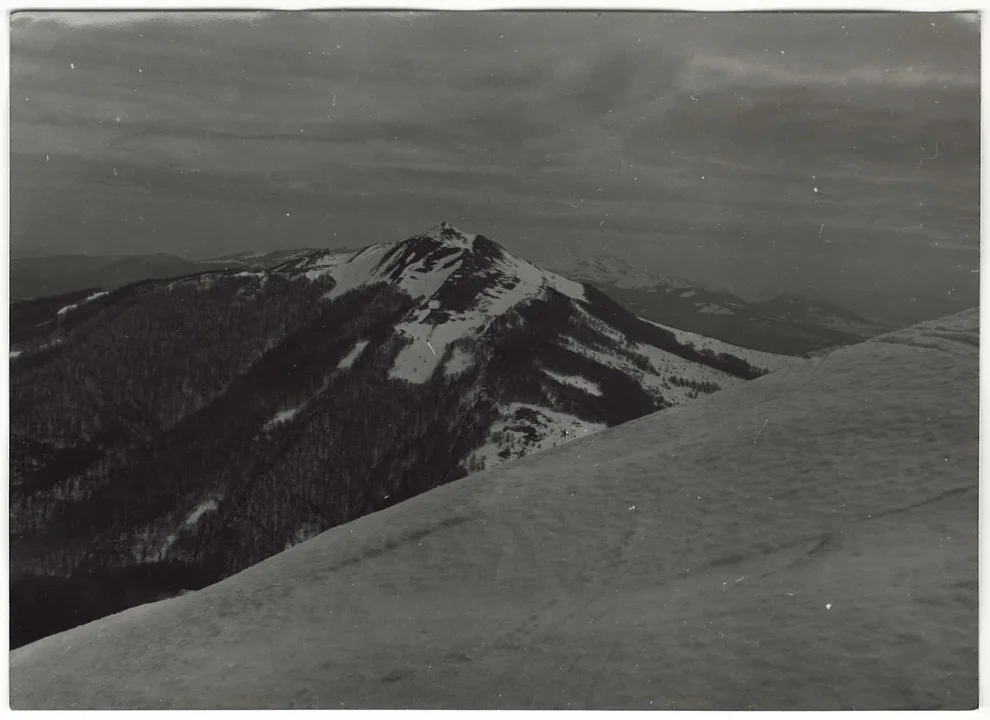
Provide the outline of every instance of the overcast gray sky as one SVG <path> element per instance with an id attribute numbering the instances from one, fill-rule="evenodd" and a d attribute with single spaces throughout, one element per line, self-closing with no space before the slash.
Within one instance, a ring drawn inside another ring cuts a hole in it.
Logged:
<path id="1" fill-rule="evenodd" d="M 442 220 L 485 234 L 536 263 L 609 251 L 659 273 L 681 276 L 756 298 L 792 291 L 832 299 L 860 311 L 890 311 L 913 297 L 937 307 L 978 303 L 979 213 L 979 27 L 974 17 L 940 14 L 406 13 L 15 14 L 12 25 L 11 242 L 14 252 L 171 253 L 197 258 L 245 250 L 364 244 L 402 239 Z"/>

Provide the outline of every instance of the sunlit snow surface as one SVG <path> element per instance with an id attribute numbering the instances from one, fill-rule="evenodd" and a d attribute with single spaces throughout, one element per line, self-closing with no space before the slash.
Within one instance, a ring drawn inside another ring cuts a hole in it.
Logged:
<path id="1" fill-rule="evenodd" d="M 84 304 L 109 294 L 105 291 L 99 291 L 85 298 L 78 303 L 65 306 L 58 310 L 57 315 L 60 318 L 66 315 Z"/>
<path id="2" fill-rule="evenodd" d="M 211 497 L 198 504 L 186 517 L 176 531 L 167 536 L 159 551 L 159 557 L 163 560 L 166 556 L 168 551 L 178 538 L 178 534 L 183 530 L 192 527 L 201 519 L 203 515 L 209 512 L 215 512 L 219 507 L 219 503 L 217 499 Z"/>
<path id="3" fill-rule="evenodd" d="M 356 343 L 355 345 L 348 353 L 338 364 L 337 369 L 340 370 L 344 370 L 350 368 L 361 355 L 364 350 L 368 345 L 368 341 L 363 340 Z"/>
<path id="4" fill-rule="evenodd" d="M 543 368 L 542 372 L 558 383 L 576 388 L 595 396 L 602 396 L 602 390 L 598 384 L 588 379 L 581 376 L 574 376 L 564 375 L 545 368 Z"/>
<path id="5" fill-rule="evenodd" d="M 280 411 L 269 420 L 265 427 L 266 429 L 270 429 L 280 424 L 290 421 L 298 412 L 300 408 L 292 408 Z"/>

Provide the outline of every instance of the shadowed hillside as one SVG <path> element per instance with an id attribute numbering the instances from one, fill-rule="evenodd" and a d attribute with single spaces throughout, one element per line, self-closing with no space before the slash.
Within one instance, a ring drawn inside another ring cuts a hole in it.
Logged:
<path id="1" fill-rule="evenodd" d="M 866 342 L 672 409 L 476 474 L 324 533 L 202 591 L 133 609 L 30 645 L 11 654 L 11 692 L 13 708 L 416 708 L 723 709 L 973 709 L 977 704 L 978 314 L 973 311 Z"/>

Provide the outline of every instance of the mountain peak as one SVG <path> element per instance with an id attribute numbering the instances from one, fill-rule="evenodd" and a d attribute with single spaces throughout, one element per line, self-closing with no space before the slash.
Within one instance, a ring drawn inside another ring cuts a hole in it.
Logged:
<path id="1" fill-rule="evenodd" d="M 584 287 L 579 283 L 544 270 L 512 254 L 485 236 L 464 232 L 444 221 L 424 232 L 399 242 L 375 245 L 351 253 L 327 252 L 307 257 L 283 270 L 300 273 L 313 280 L 329 275 L 335 283 L 326 295 L 329 300 L 355 289 L 383 282 L 408 296 L 415 302 L 395 329 L 397 334 L 412 340 L 398 355 L 390 376 L 417 383 L 427 382 L 449 347 L 461 340 L 480 337 L 492 322 L 513 310 L 547 298 L 549 293 L 557 292 L 573 301 L 587 302 Z"/>
<path id="2" fill-rule="evenodd" d="M 465 249 L 473 249 L 475 240 L 477 236 L 475 234 L 467 233 L 455 227 L 446 221 L 442 221 L 425 232 L 419 237 L 427 237 L 440 242 L 443 245 Z"/>
<path id="3" fill-rule="evenodd" d="M 400 352 L 390 376 L 418 383 L 429 381 L 437 364 L 444 360 L 446 349 L 461 340 L 481 336 L 492 322 L 513 310 L 547 298 L 549 293 L 556 292 L 575 301 L 586 302 L 584 286 L 544 270 L 512 254 L 485 236 L 466 232 L 442 221 L 424 232 L 399 242 L 376 245 L 351 254 L 327 253 L 305 259 L 294 268 L 312 280 L 328 274 L 336 283 L 325 297 L 332 299 L 356 288 L 385 283 L 411 297 L 416 302 L 396 328 L 396 333 L 414 341 Z"/>

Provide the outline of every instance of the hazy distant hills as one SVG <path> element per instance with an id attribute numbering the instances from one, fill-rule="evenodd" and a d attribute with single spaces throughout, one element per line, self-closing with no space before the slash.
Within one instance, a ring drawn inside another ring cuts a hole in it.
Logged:
<path id="1" fill-rule="evenodd" d="M 714 291 L 684 280 L 643 271 L 614 256 L 601 255 L 591 259 L 555 266 L 554 270 L 597 287 L 635 314 L 654 322 L 718 338 L 740 346 L 785 354 L 803 354 L 826 348 L 850 344 L 881 333 L 889 328 L 861 317 L 832 303 L 787 294 L 764 302 L 748 302 L 728 292 Z"/>
<path id="2" fill-rule="evenodd" d="M 13 257 L 10 261 L 10 296 L 11 302 L 57 295 L 87 289 L 111 289 L 139 281 L 183 276 L 211 269 L 219 270 L 231 267 L 267 267 L 292 257 L 304 254 L 306 250 L 243 253 L 202 261 L 193 261 L 162 253 L 147 255 L 117 256 L 51 255 L 28 257 Z"/>
<path id="3" fill-rule="evenodd" d="M 594 287 L 542 270 L 478 235 L 443 224 L 406 240 L 345 251 L 318 250 L 271 257 L 235 256 L 190 275 L 13 304 L 10 379 L 12 635 L 15 645 L 142 602 L 216 581 L 328 529 L 479 471 L 806 361 L 732 346 L 723 341 L 659 327 L 637 318 Z"/>
<path id="4" fill-rule="evenodd" d="M 21 648 L 11 654 L 11 702 L 14 709 L 392 709 L 887 710 L 976 708 L 978 704 L 978 616 L 979 318 L 976 310 L 879 337 L 697 400 L 465 478 L 331 530 L 204 590 L 134 609 Z M 593 291 L 581 298 L 555 294 L 560 320 L 600 306 Z M 521 327 L 553 335 L 535 316 L 524 316 Z M 210 483 L 216 472 L 196 468 L 196 483 Z M 154 476 L 140 476 L 140 486 L 162 487 Z M 331 363 L 344 351 L 325 349 Z M 357 408 L 351 424 L 366 422 Z M 347 472 L 336 463 L 327 475 Z"/>
<path id="5" fill-rule="evenodd" d="M 197 272 L 203 268 L 196 263 L 166 254 L 123 256 L 54 255 L 50 256 L 12 258 L 10 262 L 10 302 L 51 296 L 86 289 L 100 289 L 113 288 L 146 279 L 178 276 Z"/>

